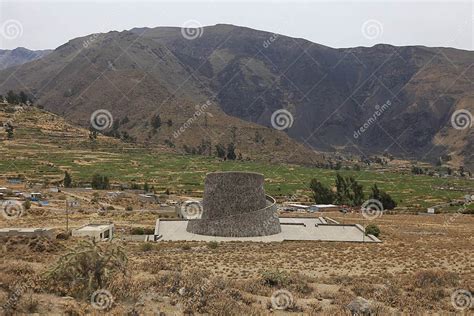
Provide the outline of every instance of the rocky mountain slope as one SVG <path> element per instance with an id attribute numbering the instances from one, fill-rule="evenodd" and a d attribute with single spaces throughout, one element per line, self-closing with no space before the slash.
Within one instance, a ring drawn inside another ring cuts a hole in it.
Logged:
<path id="1" fill-rule="evenodd" d="M 31 61 L 39 59 L 49 54 L 53 50 L 31 50 L 21 47 L 11 50 L 0 50 L 0 70 L 10 67 L 23 64 Z"/>
<path id="2" fill-rule="evenodd" d="M 407 158 L 435 161 L 442 157 L 460 165 L 473 166 L 473 128 L 456 129 L 452 127 L 451 116 L 457 110 L 467 110 L 473 114 L 474 52 L 446 48 L 406 47 L 379 45 L 369 48 L 334 49 L 303 40 L 231 25 L 217 25 L 198 30 L 197 36 L 184 36 L 180 28 L 134 29 L 130 31 L 93 35 L 69 41 L 41 60 L 0 72 L 0 92 L 25 87 L 48 109 L 86 125 L 92 113 L 98 109 L 108 109 L 115 119 L 125 123 L 117 127 L 143 141 L 172 143 L 179 148 L 185 145 L 197 148 L 202 144 L 235 142 L 244 155 L 302 161 L 313 155 L 270 126 L 274 111 L 284 109 L 290 112 L 292 124 L 286 131 L 289 136 L 310 148 L 318 150 L 345 150 L 365 155 L 386 151 Z M 150 126 L 150 117 L 160 114 L 162 125 L 156 130 Z M 190 124 L 185 124 L 207 100 L 210 105 Z M 177 131 L 184 125 L 186 131 L 175 137 Z"/>

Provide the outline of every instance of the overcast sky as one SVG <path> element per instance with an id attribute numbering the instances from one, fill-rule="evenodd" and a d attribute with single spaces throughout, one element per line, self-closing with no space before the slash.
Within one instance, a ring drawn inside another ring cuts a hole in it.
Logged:
<path id="1" fill-rule="evenodd" d="M 399 1 L 395 2 L 381 1 L 263 1 L 259 2 L 249 1 L 174 1 L 170 2 L 158 1 L 113 1 L 109 0 L 81 1 L 0 0 L 0 49 L 10 49 L 21 46 L 33 49 L 55 48 L 73 38 L 99 32 L 115 30 L 119 31 L 137 27 L 176 26 L 180 27 L 192 19 L 205 26 L 223 23 L 239 25 L 305 39 L 332 47 L 372 46 L 378 43 L 387 43 L 395 45 L 417 45 L 451 47 L 473 50 L 473 6 L 471 1 L 460 2 L 448 1 L 435 2 L 431 1 Z"/>

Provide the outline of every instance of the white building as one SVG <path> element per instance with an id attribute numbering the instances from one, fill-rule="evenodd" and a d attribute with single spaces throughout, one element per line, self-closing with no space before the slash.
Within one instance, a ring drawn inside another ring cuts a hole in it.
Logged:
<path id="1" fill-rule="evenodd" d="M 72 231 L 72 237 L 91 237 L 98 241 L 107 241 L 112 240 L 114 231 L 114 224 L 88 224 Z"/>

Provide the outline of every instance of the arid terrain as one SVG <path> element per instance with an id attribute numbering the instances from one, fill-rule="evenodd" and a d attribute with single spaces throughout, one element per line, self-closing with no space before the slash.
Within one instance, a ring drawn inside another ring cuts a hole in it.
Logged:
<path id="1" fill-rule="evenodd" d="M 312 202 L 307 183 L 313 176 L 330 185 L 337 171 L 292 165 L 274 165 L 252 161 L 224 161 L 196 155 L 180 155 L 168 148 L 141 148 L 100 134 L 96 140 L 89 139 L 87 130 L 72 125 L 58 116 L 32 107 L 25 111 L 0 110 L 1 120 L 12 120 L 15 127 L 13 139 L 2 138 L 0 169 L 2 173 L 0 186 L 19 192 L 41 192 L 48 205 L 32 202 L 20 217 L 6 219 L 0 216 L 0 227 L 53 227 L 55 231 L 53 238 L 2 237 L 0 263 L 0 304 L 5 314 L 56 314 L 79 315 L 89 314 L 134 315 L 216 314 L 223 315 L 301 314 L 306 315 L 350 315 L 355 305 L 367 303 L 373 315 L 384 315 L 400 312 L 407 314 L 429 314 L 470 313 L 465 303 L 474 288 L 473 278 L 474 266 L 473 215 L 461 213 L 472 208 L 472 204 L 461 207 L 447 202 L 460 199 L 472 189 L 472 179 L 456 176 L 412 175 L 409 161 L 393 160 L 382 167 L 375 164 L 357 171 L 355 161 L 345 160 L 346 168 L 337 172 L 356 176 L 366 190 L 375 182 L 393 195 L 400 206 L 370 221 L 356 207 L 347 213 L 335 212 L 316 213 L 284 212 L 279 216 L 326 216 L 343 223 L 376 224 L 380 229 L 382 243 L 310 242 L 300 241 L 276 243 L 236 242 L 157 242 L 131 241 L 131 235 L 152 234 L 158 217 L 164 220 L 177 217 L 171 202 L 202 196 L 203 180 L 206 172 L 218 170 L 244 170 L 264 172 L 266 190 L 280 201 Z M 95 172 L 106 174 L 113 185 L 152 185 L 162 204 L 143 204 L 133 190 L 127 190 L 118 198 L 109 192 L 123 189 L 96 190 L 90 188 L 90 179 Z M 69 209 L 68 224 L 70 230 L 89 223 L 115 223 L 115 237 L 112 242 L 91 243 L 87 238 L 69 237 L 66 233 L 66 203 L 70 199 L 79 204 Z M 107 292 L 102 311 L 90 301 L 97 288 Z M 275 309 L 273 302 L 278 295 L 290 300 L 283 310 Z M 71 173 L 73 188 L 63 188 L 65 170 Z M 434 215 L 426 215 L 426 207 L 444 204 Z M 12 178 L 20 178 L 22 183 L 12 184 L 7 181 Z"/>

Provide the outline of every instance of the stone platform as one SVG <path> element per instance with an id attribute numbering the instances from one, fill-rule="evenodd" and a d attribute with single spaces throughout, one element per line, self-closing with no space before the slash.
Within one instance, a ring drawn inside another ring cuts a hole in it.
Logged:
<path id="1" fill-rule="evenodd" d="M 360 242 L 377 243 L 382 241 L 372 235 L 365 236 L 363 227 L 359 225 L 328 224 L 330 221 L 320 216 L 320 218 L 279 218 L 281 229 L 280 233 L 267 236 L 240 237 L 236 236 L 231 237 L 213 236 L 190 233 L 186 230 L 189 220 L 157 220 L 155 230 L 156 241 L 240 241 L 263 242 L 302 241 L 327 241 L 350 242 Z"/>

